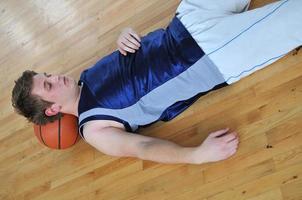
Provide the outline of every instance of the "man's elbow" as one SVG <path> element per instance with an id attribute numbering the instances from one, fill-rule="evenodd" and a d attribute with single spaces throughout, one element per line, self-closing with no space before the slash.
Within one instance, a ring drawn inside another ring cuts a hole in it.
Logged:
<path id="1" fill-rule="evenodd" d="M 105 149 L 99 150 L 104 154 L 116 157 L 130 157 L 135 158 L 144 159 L 144 157 L 145 153 L 144 153 L 146 148 L 146 144 L 143 142 L 139 142 L 141 143 L 136 144 L 133 146 L 119 146 L 115 148 Z"/>
<path id="2" fill-rule="evenodd" d="M 108 151 L 107 152 L 108 155 L 120 157 L 128 157 L 141 158 L 141 156 L 140 156 L 143 151 L 144 144 L 141 142 L 132 146 L 133 145 L 121 146 L 114 148 L 116 149 L 111 149 Z"/>

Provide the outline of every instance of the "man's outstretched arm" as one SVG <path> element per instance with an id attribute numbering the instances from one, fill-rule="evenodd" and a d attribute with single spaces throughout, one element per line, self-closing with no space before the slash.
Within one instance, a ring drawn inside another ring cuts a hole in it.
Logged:
<path id="1" fill-rule="evenodd" d="M 226 159 L 231 156 L 236 152 L 238 145 L 238 138 L 236 133 L 227 133 L 228 129 L 218 131 L 211 133 L 208 137 L 200 146 L 194 147 L 183 147 L 170 141 L 146 136 L 130 133 L 118 128 L 108 127 L 93 131 L 84 129 L 84 135 L 87 142 L 103 153 L 114 156 L 123 157 L 135 157 L 146 160 L 163 163 L 181 163 L 200 164 L 209 162 L 213 162 Z"/>

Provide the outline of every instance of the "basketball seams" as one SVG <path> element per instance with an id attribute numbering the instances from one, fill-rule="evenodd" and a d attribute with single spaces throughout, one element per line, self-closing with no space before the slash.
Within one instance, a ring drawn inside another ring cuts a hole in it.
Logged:
<path id="1" fill-rule="evenodd" d="M 46 145 L 48 147 L 49 147 L 46 143 L 43 138 L 42 130 L 42 126 L 40 124 L 39 126 L 39 132 L 41 140 L 45 146 Z"/>
<path id="2" fill-rule="evenodd" d="M 58 122 L 58 149 L 61 149 L 61 119 L 62 115 L 60 115 Z"/>

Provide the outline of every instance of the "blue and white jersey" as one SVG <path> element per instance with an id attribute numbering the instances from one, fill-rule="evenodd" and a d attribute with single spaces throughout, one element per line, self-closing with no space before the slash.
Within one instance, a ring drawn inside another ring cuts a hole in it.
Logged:
<path id="1" fill-rule="evenodd" d="M 166 29 L 159 29 L 141 38 L 141 47 L 134 54 L 128 53 L 126 57 L 116 51 L 99 60 L 94 66 L 82 72 L 79 83 L 82 85 L 81 95 L 78 108 L 80 132 L 85 123 L 92 120 L 113 120 L 124 124 L 127 131 L 135 132 L 140 126 L 144 126 L 160 120 L 165 121 L 172 119 L 191 105 L 198 97 L 216 87 L 225 86 L 225 81 L 221 73 L 213 63 L 204 53 L 177 17 L 175 16 Z"/>

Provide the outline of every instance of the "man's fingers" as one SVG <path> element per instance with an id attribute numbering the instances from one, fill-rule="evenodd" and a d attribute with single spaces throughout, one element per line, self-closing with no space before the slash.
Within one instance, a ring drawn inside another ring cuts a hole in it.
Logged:
<path id="1" fill-rule="evenodd" d="M 234 155 L 237 151 L 237 149 L 232 149 L 234 150 L 230 151 L 229 156 L 230 156 Z"/>
<path id="2" fill-rule="evenodd" d="M 139 36 L 135 31 L 130 28 L 125 28 L 119 37 L 119 38 L 117 42 L 118 47 L 120 52 L 124 55 L 128 52 L 133 53 L 135 53 L 136 49 L 137 51 L 141 45 L 140 46 L 140 41 L 141 41 Z"/>
<path id="3" fill-rule="evenodd" d="M 134 31 L 133 31 L 131 28 L 130 33 L 138 42 L 141 42 L 140 36 Z"/>
<path id="4" fill-rule="evenodd" d="M 237 138 L 237 134 L 235 133 L 231 133 L 227 134 L 221 137 L 223 140 L 223 141 L 228 142 L 235 140 Z"/>
<path id="5" fill-rule="evenodd" d="M 121 44 L 120 45 L 123 49 L 127 51 L 124 47 L 128 47 L 126 48 L 131 49 L 133 50 L 133 52 L 131 51 L 129 51 L 133 53 L 140 47 L 138 47 L 132 43 L 126 38 L 123 38 L 120 42 Z M 135 40 L 134 38 L 133 40 Z"/>
<path id="6" fill-rule="evenodd" d="M 132 47 L 130 48 L 138 49 L 140 47 L 140 43 L 138 42 L 136 38 L 135 38 L 131 35 L 127 35 L 126 38 L 127 41 L 124 42 L 127 42 L 127 46 Z"/>
<path id="7" fill-rule="evenodd" d="M 123 55 L 126 56 L 127 54 L 128 53 L 119 47 L 118 48 L 119 52 Z"/>
<path id="8" fill-rule="evenodd" d="M 238 140 L 234 140 L 230 142 L 226 145 L 232 149 L 236 149 L 238 146 L 239 141 Z"/>
<path id="9" fill-rule="evenodd" d="M 212 137 L 218 137 L 222 135 L 227 133 L 229 130 L 229 128 L 224 129 L 220 130 L 214 132 L 209 135 Z"/>
<path id="10" fill-rule="evenodd" d="M 127 46 L 125 43 L 121 42 L 120 47 L 122 50 L 132 53 L 135 53 L 135 50 Z"/>

